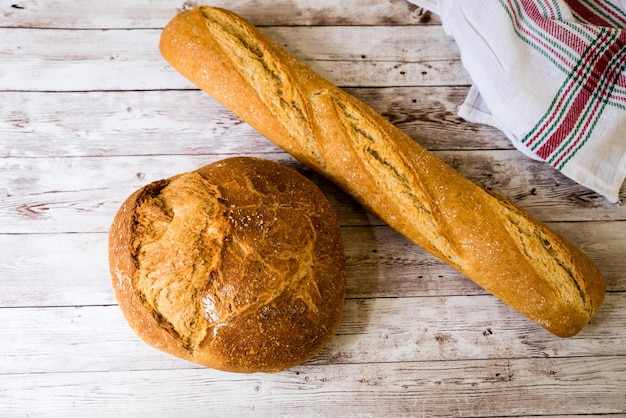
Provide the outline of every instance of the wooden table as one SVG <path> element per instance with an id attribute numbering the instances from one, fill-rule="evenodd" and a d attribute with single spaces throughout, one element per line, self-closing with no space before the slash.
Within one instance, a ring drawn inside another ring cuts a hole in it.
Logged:
<path id="1" fill-rule="evenodd" d="M 604 305 L 578 337 L 560 340 L 521 316 L 456 271 L 416 247 L 323 179 L 313 175 L 178 74 L 160 56 L 157 45 L 161 30 L 173 15 L 197 3 L 178 1 L 58 1 L 13 0 L 0 3 L 0 416 L 155 416 L 485 416 L 626 415 L 626 205 L 613 204 L 516 151 L 498 130 L 462 121 L 455 114 L 471 84 L 453 42 L 444 35 L 438 18 L 402 0 L 213 1 L 248 18 L 281 44 L 333 82 L 375 108 L 404 131 L 475 182 L 506 195 L 582 248 L 606 275 L 608 291 Z M 210 370 L 169 356 L 142 343 L 125 323 L 112 292 L 107 261 L 107 234 L 114 214 L 127 196 L 146 183 L 196 168 L 231 155 L 251 155 L 276 160 L 301 170 L 319 184 L 337 210 L 345 240 L 348 290 L 344 318 L 336 337 L 320 354 L 300 366 L 278 374 L 239 375 Z"/>

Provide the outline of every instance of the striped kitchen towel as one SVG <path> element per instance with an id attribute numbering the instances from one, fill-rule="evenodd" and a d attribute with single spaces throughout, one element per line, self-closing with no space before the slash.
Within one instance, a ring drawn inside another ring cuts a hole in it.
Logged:
<path id="1" fill-rule="evenodd" d="M 453 37 L 459 48 L 463 64 L 471 77 L 473 84 L 465 101 L 459 109 L 459 115 L 467 120 L 492 125 L 501 130 L 519 150 L 532 158 L 547 162 L 568 177 L 603 196 L 611 202 L 618 202 L 620 189 L 626 177 L 626 0 L 408 0 L 439 15 L 446 33 Z"/>

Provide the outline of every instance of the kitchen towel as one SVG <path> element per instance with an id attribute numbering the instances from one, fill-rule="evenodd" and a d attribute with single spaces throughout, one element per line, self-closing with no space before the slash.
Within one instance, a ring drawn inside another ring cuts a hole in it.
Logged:
<path id="1" fill-rule="evenodd" d="M 473 84 L 465 101 L 459 108 L 459 116 L 469 121 L 488 124 L 501 130 L 520 151 L 532 158 L 548 163 L 571 179 L 603 196 L 611 202 L 618 202 L 620 189 L 626 176 L 626 0 L 408 0 L 439 15 L 445 32 L 454 39 L 459 48 L 463 65 L 470 75 Z"/>

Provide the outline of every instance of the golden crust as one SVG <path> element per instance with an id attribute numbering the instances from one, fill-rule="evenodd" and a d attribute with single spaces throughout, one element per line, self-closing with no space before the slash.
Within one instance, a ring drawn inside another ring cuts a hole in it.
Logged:
<path id="1" fill-rule="evenodd" d="M 113 287 L 121 309 L 132 328 L 148 344 L 179 357 L 216 369 L 235 372 L 277 372 L 301 363 L 318 352 L 333 336 L 340 322 L 345 294 L 345 264 L 342 240 L 335 213 L 323 194 L 312 182 L 293 170 L 269 160 L 239 157 L 226 159 L 197 170 L 152 183 L 133 193 L 118 211 L 110 231 L 109 256 Z"/>
<path id="2" fill-rule="evenodd" d="M 230 11 L 211 7 L 200 7 L 178 14 L 164 29 L 160 43 L 161 53 L 173 67 L 273 142 L 313 169 L 330 179 L 406 237 L 449 264 L 517 310 L 556 335 L 563 337 L 575 335 L 587 324 L 604 299 L 605 281 L 598 269 L 580 250 L 503 197 L 491 193 L 465 179 L 366 105 L 336 87 L 289 54 L 248 22 Z"/>

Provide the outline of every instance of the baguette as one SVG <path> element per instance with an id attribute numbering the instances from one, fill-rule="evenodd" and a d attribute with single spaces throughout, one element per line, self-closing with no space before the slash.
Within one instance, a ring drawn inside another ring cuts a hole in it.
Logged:
<path id="1" fill-rule="evenodd" d="M 159 46 L 162 55 L 174 68 L 274 143 L 314 170 L 330 179 L 365 207 L 413 242 L 447 263 L 510 306 L 557 336 L 568 337 L 575 335 L 587 324 L 604 299 L 605 281 L 597 267 L 576 247 L 507 199 L 470 182 L 366 105 L 326 80 L 280 47 L 249 22 L 228 10 L 210 7 L 198 7 L 175 16 L 163 30 Z"/>

